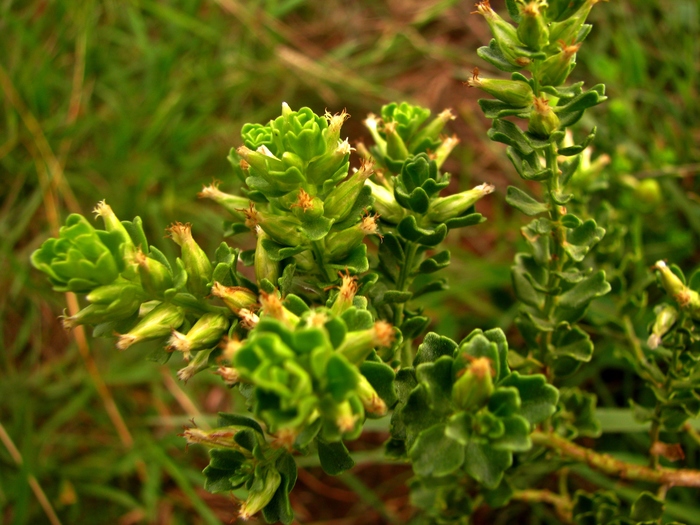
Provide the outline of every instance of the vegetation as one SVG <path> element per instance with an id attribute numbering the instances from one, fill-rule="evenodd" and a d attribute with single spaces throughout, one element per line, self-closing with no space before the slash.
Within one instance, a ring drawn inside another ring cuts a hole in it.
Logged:
<path id="1" fill-rule="evenodd" d="M 483 1 L 473 9 L 453 2 L 394 7 L 283 2 L 241 3 L 223 0 L 215 5 L 193 2 L 176 8 L 145 2 L 128 6 L 41 4 L 3 7 L 5 33 L 0 64 L 6 138 L 0 149 L 4 177 L 2 215 L 4 280 L 0 447 L 0 507 L 7 522 L 219 522 L 260 512 L 267 521 L 320 521 L 375 513 L 377 522 L 456 523 L 504 522 L 525 515 L 537 523 L 696 523 L 698 417 L 696 321 L 700 318 L 700 277 L 692 272 L 699 221 L 694 193 L 697 73 L 697 7 L 690 1 L 667 6 L 647 1 L 630 22 L 631 4 L 619 2 L 592 9 L 593 35 L 585 20 L 596 1 L 505 2 L 513 26 Z M 94 208 L 103 230 L 81 213 L 97 195 L 107 197 Z M 478 101 L 490 124 L 475 115 L 473 92 L 481 89 L 492 98 Z M 432 117 L 427 107 L 398 101 L 413 97 L 432 107 L 454 106 Z M 240 508 L 201 489 L 242 499 Z M 574 82 L 579 74 L 608 82 L 610 90 L 594 82 Z M 58 297 L 26 262 L 45 273 Z M 165 223 L 172 242 L 157 240 Z M 346 501 L 346 506 L 319 504 L 320 499 Z M 527 224 L 502 201 L 533 219 Z M 174 429 L 192 417 L 181 438 Z M 227 167 L 220 155 L 233 144 Z M 463 141 L 444 133 L 453 125 Z M 335 114 L 308 108 L 339 108 Z"/>

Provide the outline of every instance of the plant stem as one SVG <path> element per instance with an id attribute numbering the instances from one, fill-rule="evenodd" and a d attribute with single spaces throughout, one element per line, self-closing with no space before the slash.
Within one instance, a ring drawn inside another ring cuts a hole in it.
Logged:
<path id="1" fill-rule="evenodd" d="M 643 481 L 673 486 L 700 487 L 700 470 L 684 469 L 672 469 L 661 467 L 654 469 L 647 467 L 628 463 L 617 459 L 607 454 L 595 452 L 589 449 L 575 444 L 555 434 L 536 431 L 531 434 L 533 443 L 556 451 L 563 455 L 587 464 L 593 468 L 609 475 L 628 480 Z"/>
<path id="2" fill-rule="evenodd" d="M 565 523 L 572 523 L 572 501 L 566 496 L 562 496 L 547 490 L 527 489 L 518 491 L 513 494 L 513 499 L 531 503 L 546 503 L 553 506 L 558 517 Z"/>
<path id="3" fill-rule="evenodd" d="M 324 250 L 324 246 L 318 241 L 311 241 L 312 250 L 313 254 L 323 279 L 328 283 L 332 282 L 333 279 L 330 276 L 324 263 L 324 258 L 323 254 Z"/>
<path id="4" fill-rule="evenodd" d="M 412 280 L 409 276 L 413 269 L 413 263 L 418 248 L 418 244 L 411 241 L 407 241 L 404 260 L 400 270 L 399 276 L 397 282 L 397 290 L 404 292 L 409 288 Z M 405 340 L 402 345 L 400 358 L 402 367 L 411 367 L 413 359 L 411 344 L 411 340 Z M 405 306 L 405 302 L 396 305 L 394 312 L 394 317 L 393 322 L 394 326 L 399 327 L 403 324 Z"/>

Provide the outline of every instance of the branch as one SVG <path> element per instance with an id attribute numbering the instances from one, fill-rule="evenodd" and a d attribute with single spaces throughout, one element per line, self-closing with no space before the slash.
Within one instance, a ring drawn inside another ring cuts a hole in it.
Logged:
<path id="1" fill-rule="evenodd" d="M 672 486 L 700 487 L 700 470 L 659 468 L 655 469 L 643 466 L 631 464 L 617 459 L 607 454 L 603 454 L 575 444 L 555 434 L 536 431 L 531 436 L 533 443 L 555 450 L 563 455 L 587 464 L 593 468 L 609 475 L 628 480 L 643 481 Z"/>
<path id="2" fill-rule="evenodd" d="M 572 523 L 572 501 L 567 497 L 545 490 L 528 489 L 516 491 L 513 496 L 514 499 L 530 503 L 546 503 L 553 506 L 556 513 L 563 523 Z"/>

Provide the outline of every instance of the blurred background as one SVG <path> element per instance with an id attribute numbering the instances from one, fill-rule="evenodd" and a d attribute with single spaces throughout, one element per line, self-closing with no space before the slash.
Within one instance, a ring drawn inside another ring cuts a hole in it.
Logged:
<path id="1" fill-rule="evenodd" d="M 234 521 L 238 509 L 230 497 L 209 495 L 202 488 L 206 453 L 193 447 L 187 450 L 178 434 L 193 416 L 199 426 L 211 423 L 216 412 L 243 408 L 217 378 L 198 374 L 186 387 L 173 379 L 178 362 L 164 367 L 145 360 L 147 344 L 119 354 L 111 339 L 95 339 L 64 331 L 57 317 L 67 307 L 65 295 L 52 292 L 43 276 L 29 266 L 29 256 L 71 212 L 87 214 L 104 197 L 123 220 L 141 216 L 149 239 L 172 256 L 174 244 L 164 239 L 164 228 L 174 221 L 192 222 L 195 237 L 210 254 L 221 241 L 223 212 L 195 197 L 202 186 L 217 178 L 226 192 L 236 189 L 226 158 L 229 149 L 240 145 L 240 127 L 246 122 L 264 122 L 277 115 L 284 100 L 294 109 L 309 105 L 315 112 L 347 110 L 352 117 L 343 129 L 350 141 L 369 140 L 361 121 L 390 100 L 417 102 L 437 112 L 449 106 L 457 116 L 450 129 L 462 142 L 444 168 L 453 174 L 452 191 L 487 182 L 497 185 L 497 192 L 477 205 L 489 222 L 450 234 L 453 264 L 446 270 L 452 289 L 426 299 L 434 330 L 458 339 L 474 328 L 500 326 L 518 338 L 512 326 L 515 309 L 508 271 L 526 220 L 503 203 L 507 184 L 523 186 L 501 146 L 485 137 L 489 125 L 475 104 L 479 95 L 462 84 L 477 64 L 485 77 L 499 75 L 476 57 L 476 47 L 487 44 L 491 35 L 483 19 L 471 14 L 474 2 L 450 0 L 181 0 L 173 3 L 160 0 L 3 0 L 0 4 L 0 498 L 0 524 L 50 524 L 35 495 L 39 487 L 63 524 L 216 524 Z M 698 263 L 700 140 L 700 8 L 697 0 L 617 0 L 595 6 L 591 15 L 594 30 L 582 47 L 572 79 L 607 84 L 611 101 L 587 113 L 574 132 L 580 137 L 599 126 L 592 158 L 611 159 L 588 185 L 592 192 L 607 188 L 620 205 L 636 208 L 635 194 L 619 181 L 628 175 L 658 180 L 662 197 L 645 210 L 645 265 L 666 257 L 688 270 Z M 369 465 L 380 453 L 385 436 L 379 428 L 355 444 L 360 465 L 340 478 L 328 479 L 312 461 L 303 464 L 292 501 L 301 523 L 404 523 L 412 515 L 405 486 L 411 470 L 394 464 Z M 598 372 L 616 365 L 613 357 L 591 364 L 585 376 L 604 404 L 617 402 Z M 250 238 L 227 239 L 235 246 L 250 246 Z"/>

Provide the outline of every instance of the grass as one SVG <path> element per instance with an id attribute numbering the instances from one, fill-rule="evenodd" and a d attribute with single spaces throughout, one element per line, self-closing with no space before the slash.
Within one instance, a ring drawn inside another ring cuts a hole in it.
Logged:
<path id="1" fill-rule="evenodd" d="M 452 106 L 460 117 L 452 127 L 463 141 L 447 168 L 457 175 L 454 190 L 484 181 L 497 184 L 500 194 L 484 205 L 490 223 L 450 239 L 454 254 L 449 279 L 463 283 L 426 305 L 441 331 L 458 339 L 474 326 L 512 328 L 513 311 L 508 272 L 521 219 L 502 204 L 506 184 L 520 184 L 499 146 L 489 142 L 472 92 L 459 83 L 478 62 L 474 50 L 489 39 L 484 21 L 470 15 L 471 3 L 446 0 L 377 3 L 368 1 L 238 0 L 159 2 L 7 0 L 0 5 L 0 316 L 0 423 L 7 435 L 0 449 L 0 524 L 48 523 L 30 484 L 34 478 L 62 523 L 223 523 L 235 517 L 235 507 L 227 498 L 209 495 L 201 489 L 205 455 L 196 448 L 185 450 L 172 418 L 233 409 L 237 401 L 213 378 L 198 376 L 185 388 L 172 382 L 173 369 L 144 361 L 146 346 L 118 354 L 110 341 L 65 333 L 56 319 L 67 305 L 28 264 L 29 255 L 70 212 L 87 213 L 98 199 L 106 198 L 123 220 L 139 214 L 158 247 L 172 251 L 172 243 L 162 240 L 164 227 L 174 220 L 193 222 L 196 237 L 209 251 L 219 243 L 222 231 L 220 212 L 193 196 L 214 177 L 233 187 L 225 158 L 243 122 L 264 121 L 277 113 L 281 103 L 338 111 L 345 106 L 353 117 L 346 128 L 351 139 L 363 137 L 361 118 L 391 99 L 411 99 L 437 110 Z M 686 266 L 696 263 L 700 218 L 697 205 L 700 120 L 697 65 L 700 61 L 697 3 L 692 0 L 622 0 L 594 8 L 595 30 L 580 55 L 577 76 L 608 83 L 611 103 L 596 110 L 582 128 L 599 125 L 598 151 L 616 155 L 608 176 L 612 185 L 623 172 L 659 177 L 667 198 L 661 209 L 651 213 L 645 233 L 655 243 L 652 255 L 674 252 Z M 377 523 L 409 516 L 405 493 L 392 492 L 391 479 L 405 480 L 405 468 L 380 474 L 389 484 L 383 510 L 361 473 L 337 481 L 356 500 L 340 514 L 316 511 L 307 503 L 316 497 L 332 508 L 332 498 L 314 493 L 313 483 L 301 483 L 297 503 L 308 510 L 305 521 L 336 518 Z M 654 226 L 661 214 L 672 227 L 671 238 Z M 618 395 L 602 384 L 601 399 Z M 7 448 L 11 439 L 22 463 Z M 610 364 L 603 361 L 588 376 Z"/>

